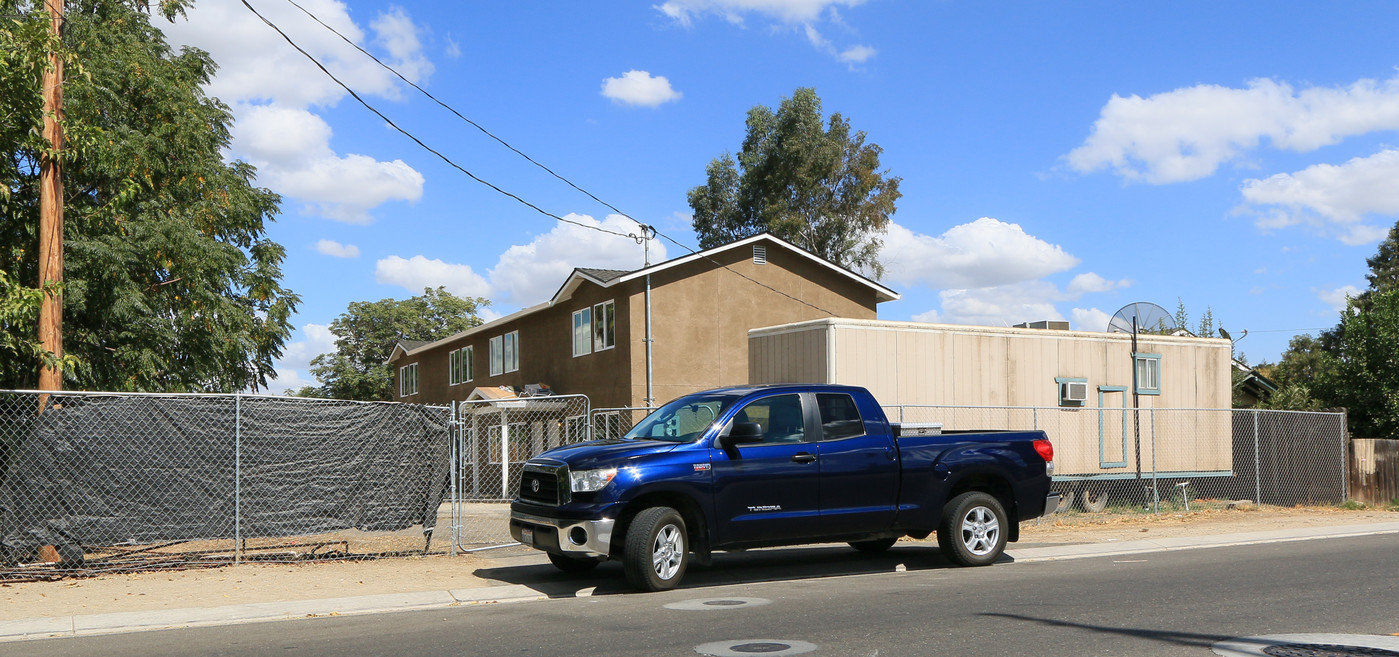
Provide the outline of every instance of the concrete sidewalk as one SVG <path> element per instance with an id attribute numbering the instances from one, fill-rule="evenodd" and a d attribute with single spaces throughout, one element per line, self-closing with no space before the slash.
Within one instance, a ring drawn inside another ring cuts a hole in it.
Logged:
<path id="1" fill-rule="evenodd" d="M 140 611 L 0 621 L 0 641 L 9 641 L 189 627 L 440 608 L 467 605 L 517 602 L 549 598 L 548 587 L 488 580 L 485 586 L 473 588 L 279 602 L 271 602 L 152 611 Z M 1393 533 L 1399 533 L 1399 521 L 1241 533 L 1037 547 L 1012 547 L 1006 552 L 1014 564 L 1117 555 Z M 547 558 L 540 552 L 493 561 L 494 570 L 514 568 L 547 567 Z M 569 595 L 591 595 L 590 588 Z"/>

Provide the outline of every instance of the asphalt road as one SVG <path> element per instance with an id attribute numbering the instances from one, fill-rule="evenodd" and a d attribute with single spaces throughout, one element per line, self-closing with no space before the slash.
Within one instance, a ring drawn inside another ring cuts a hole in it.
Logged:
<path id="1" fill-rule="evenodd" d="M 100 655 L 104 657 L 178 655 L 412 655 L 683 656 L 714 643 L 740 644 L 735 654 L 791 654 L 804 647 L 813 655 L 1210 655 L 1214 642 L 1241 636 L 1296 633 L 1399 634 L 1399 536 L 1381 535 L 1048 562 L 1003 564 L 977 569 L 952 568 L 930 549 L 902 547 L 873 557 L 834 547 L 722 555 L 721 567 L 692 570 L 683 589 L 659 594 L 622 593 L 621 572 L 612 563 L 584 576 L 562 576 L 546 566 L 521 567 L 492 575 L 553 587 L 554 595 L 582 594 L 586 597 L 413 612 L 0 644 L 0 655 Z"/>

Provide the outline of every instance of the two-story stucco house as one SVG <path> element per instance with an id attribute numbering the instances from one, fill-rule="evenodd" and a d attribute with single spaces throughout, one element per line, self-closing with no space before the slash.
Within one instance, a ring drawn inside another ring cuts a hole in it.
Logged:
<path id="1" fill-rule="evenodd" d="M 400 343 L 389 358 L 396 374 L 395 400 L 439 404 L 468 398 L 475 389 L 508 386 L 518 390 L 529 384 L 545 384 L 557 394 L 587 393 L 594 408 L 658 405 L 690 391 L 749 383 L 748 330 L 820 318 L 876 319 L 878 303 L 900 298 L 893 290 L 766 233 L 633 271 L 575 269 L 550 300 L 439 341 L 427 343 Z"/>

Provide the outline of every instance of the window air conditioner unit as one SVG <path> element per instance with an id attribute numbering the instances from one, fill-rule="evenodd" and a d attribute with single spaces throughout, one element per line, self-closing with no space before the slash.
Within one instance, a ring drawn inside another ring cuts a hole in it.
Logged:
<path id="1" fill-rule="evenodd" d="M 1086 382 L 1064 382 L 1060 384 L 1060 396 L 1062 401 L 1069 402 L 1083 403 L 1087 401 L 1088 387 Z"/>

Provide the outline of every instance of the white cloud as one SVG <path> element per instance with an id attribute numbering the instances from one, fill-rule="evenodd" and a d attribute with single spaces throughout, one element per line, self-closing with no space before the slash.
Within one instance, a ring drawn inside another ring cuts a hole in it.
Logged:
<path id="1" fill-rule="evenodd" d="M 429 259 L 421 255 L 416 255 L 409 259 L 394 255 L 380 260 L 376 264 L 375 280 L 379 283 L 399 286 L 414 294 L 421 294 L 425 288 L 445 287 L 448 291 L 458 296 L 491 296 L 491 288 L 486 279 L 474 272 L 469 265 L 450 264 L 438 259 Z"/>
<path id="2" fill-rule="evenodd" d="M 1291 174 L 1277 174 L 1265 179 L 1249 179 L 1243 184 L 1242 194 L 1246 202 L 1253 205 L 1259 227 L 1264 229 L 1279 228 L 1302 223 L 1331 224 L 1340 232 L 1339 240 L 1352 245 L 1366 244 L 1386 237 L 1387 229 L 1361 223 L 1369 215 L 1399 216 L 1399 150 L 1389 149 L 1368 157 L 1355 158 L 1341 165 L 1319 164 Z"/>
<path id="3" fill-rule="evenodd" d="M 1347 300 L 1358 296 L 1362 291 L 1354 285 L 1345 285 L 1338 288 L 1330 289 L 1315 289 L 1314 291 L 1319 299 L 1325 303 L 1334 310 L 1338 312 L 1345 310 L 1347 306 Z"/>
<path id="4" fill-rule="evenodd" d="M 317 355 L 335 352 L 335 337 L 326 325 L 307 323 L 301 329 L 303 339 L 287 344 L 275 366 L 277 376 L 269 378 L 266 391 L 275 394 L 284 394 L 288 390 L 297 390 L 307 385 L 318 386 L 319 382 L 309 375 L 310 363 Z"/>
<path id="5" fill-rule="evenodd" d="M 1118 281 L 1110 281 L 1095 273 L 1089 272 L 1074 277 L 1068 285 L 1067 292 L 1073 299 L 1087 293 L 1100 293 L 1131 286 L 1131 282 L 1125 279 Z"/>
<path id="6" fill-rule="evenodd" d="M 1376 131 L 1399 129 L 1399 76 L 1380 82 L 1364 78 L 1345 88 L 1308 87 L 1296 92 L 1289 84 L 1268 79 L 1251 80 L 1244 89 L 1202 84 L 1146 97 L 1114 95 L 1103 108 L 1088 140 L 1065 157 L 1071 169 L 1085 173 L 1109 167 L 1124 178 L 1158 184 L 1193 180 L 1212 175 L 1220 165 L 1240 158 L 1243 154 L 1258 147 L 1265 136 L 1274 147 L 1305 153 L 1348 137 Z"/>
<path id="7" fill-rule="evenodd" d="M 360 252 L 358 247 L 354 245 L 344 245 L 335 241 L 326 239 L 322 239 L 317 242 L 316 247 L 317 252 L 329 256 L 341 258 L 354 258 L 359 256 Z"/>
<path id="8" fill-rule="evenodd" d="M 637 231 L 636 223 L 619 215 L 610 215 L 601 222 L 587 215 L 570 214 L 564 218 L 583 226 L 561 222 L 550 231 L 525 244 L 512 246 L 504 251 L 486 277 L 478 274 L 468 265 L 452 264 L 418 255 L 408 259 L 393 255 L 377 262 L 376 279 L 379 283 L 397 285 L 417 295 L 426 287 L 446 286 L 453 294 L 488 297 L 496 305 L 530 306 L 548 300 L 576 267 L 632 271 L 642 267 L 644 260 L 643 248 L 633 240 L 591 229 L 597 227 L 618 233 L 630 234 Z M 660 241 L 652 241 L 650 249 L 651 263 L 666 260 L 667 249 Z"/>
<path id="9" fill-rule="evenodd" d="M 1111 319 L 1111 315 L 1096 308 L 1083 309 L 1074 307 L 1070 312 L 1071 326 L 1074 330 L 1089 331 L 1106 331 Z"/>
<path id="10" fill-rule="evenodd" d="M 1062 249 L 1025 233 L 1020 226 L 990 218 L 983 218 L 954 227 L 937 237 L 915 233 L 891 221 L 888 233 L 883 238 L 884 246 L 881 255 L 890 280 L 906 285 L 921 284 L 936 288 L 985 288 L 1032 280 L 1076 267 L 1080 261 Z"/>
<path id="11" fill-rule="evenodd" d="M 742 24 L 744 14 L 753 13 L 760 14 L 783 22 L 800 23 L 815 21 L 829 8 L 840 6 L 851 7 L 863 4 L 866 0 L 669 0 L 655 8 L 680 23 L 689 25 L 694 17 L 705 14 L 716 14 L 731 22 Z"/>
<path id="12" fill-rule="evenodd" d="M 1060 293 L 1052 284 L 1042 281 L 1028 281 L 990 288 L 945 290 L 939 293 L 941 301 L 941 321 L 948 323 L 990 326 L 1009 326 L 1028 321 L 1051 320 L 1063 320 L 1062 316 L 1053 304 L 1060 297 Z"/>
<path id="13" fill-rule="evenodd" d="M 679 24 L 687 27 L 691 26 L 696 18 L 705 15 L 716 15 L 735 25 L 744 26 L 748 15 L 764 17 L 786 28 L 800 29 L 814 47 L 852 66 L 866 62 L 876 54 L 875 48 L 863 45 L 838 48 L 814 27 L 824 19 L 842 28 L 850 30 L 837 11 L 838 7 L 854 7 L 864 4 L 865 0 L 669 0 L 655 8 Z"/>
<path id="14" fill-rule="evenodd" d="M 206 90 L 232 106 L 236 118 L 231 153 L 259 167 L 258 183 L 305 203 L 308 210 L 332 219 L 362 224 L 371 221 L 370 210 L 389 200 L 417 200 L 422 193 L 423 176 L 401 161 L 381 162 L 362 154 L 337 155 L 330 147 L 331 129 L 311 108 L 333 106 L 346 95 L 345 91 L 236 0 L 202 0 L 188 11 L 188 19 L 160 25 L 173 46 L 189 45 L 208 51 L 220 67 Z M 344 82 L 362 95 L 397 98 L 402 94 L 397 78 L 340 38 L 288 4 L 272 3 L 258 9 Z M 395 7 L 372 20 L 373 44 L 366 43 L 366 32 L 351 19 L 347 6 L 338 0 L 307 0 L 302 6 L 362 48 L 378 47 L 381 59 L 417 83 L 432 73 L 432 64 L 423 56 L 418 28 L 403 10 Z"/>
<path id="15" fill-rule="evenodd" d="M 642 246 L 631 240 L 568 223 L 559 223 L 549 232 L 539 236 L 528 244 L 512 246 L 504 252 L 489 273 L 493 293 L 503 301 L 521 306 L 528 306 L 545 301 L 554 294 L 575 267 L 607 269 L 634 270 L 643 267 L 644 255 Z M 635 222 L 619 215 L 610 215 L 600 222 L 589 216 L 570 213 L 565 219 L 626 234 L 634 233 L 638 230 Z M 650 247 L 651 263 L 666 260 L 666 246 L 658 240 L 653 240 Z"/>
<path id="16" fill-rule="evenodd" d="M 941 323 L 940 314 L 936 309 L 913 315 L 911 319 L 915 322 L 932 323 Z"/>
<path id="17" fill-rule="evenodd" d="M 653 76 L 647 71 L 629 70 L 620 77 L 605 78 L 602 87 L 602 95 L 620 103 L 634 106 L 657 107 L 662 104 L 679 100 L 683 95 L 672 88 L 668 79 L 663 76 Z"/>

